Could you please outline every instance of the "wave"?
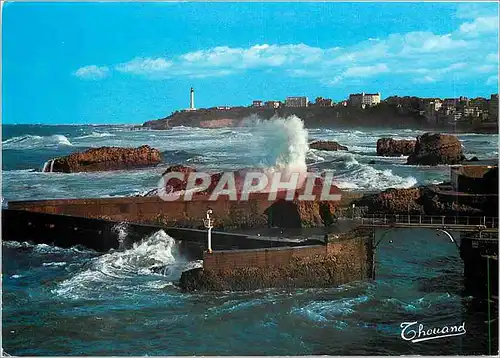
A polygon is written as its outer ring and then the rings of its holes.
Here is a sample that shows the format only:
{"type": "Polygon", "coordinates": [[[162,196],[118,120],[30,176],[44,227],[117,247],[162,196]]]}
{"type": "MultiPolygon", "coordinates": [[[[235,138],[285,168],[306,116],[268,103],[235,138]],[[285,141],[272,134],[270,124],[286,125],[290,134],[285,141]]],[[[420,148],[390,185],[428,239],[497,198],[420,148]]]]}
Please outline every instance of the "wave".
{"type": "Polygon", "coordinates": [[[19,249],[27,250],[31,250],[36,253],[45,254],[68,254],[72,255],[77,254],[96,254],[96,251],[79,245],[74,246],[70,248],[65,248],[44,244],[35,244],[27,242],[9,241],[2,241],[2,246],[6,248],[19,249]]]}
{"type": "Polygon", "coordinates": [[[113,137],[117,135],[115,134],[114,134],[106,132],[92,132],[91,134],[77,137],[73,139],[79,139],[96,138],[113,137]]]}
{"type": "Polygon", "coordinates": [[[51,267],[58,266],[65,266],[67,263],[63,261],[64,262],[55,262],[43,263],[43,266],[53,266],[51,267]]]}
{"type": "Polygon", "coordinates": [[[244,129],[253,135],[248,137],[248,144],[253,155],[265,155],[265,164],[267,164],[269,171],[278,171],[284,173],[305,173],[307,169],[306,162],[306,156],[309,149],[308,142],[308,132],[303,122],[299,117],[294,115],[284,118],[275,116],[268,120],[264,120],[256,116],[251,116],[243,120],[241,124],[244,129]]]}
{"type": "MultiPolygon", "coordinates": [[[[187,261],[181,257],[175,240],[161,230],[146,238],[141,242],[134,244],[132,248],[124,251],[116,251],[105,254],[90,261],[81,272],[62,282],[52,292],[63,297],[74,299],[84,297],[91,299],[98,298],[111,293],[111,298],[118,287],[133,287],[137,284],[129,281],[141,276],[161,278],[165,283],[170,284],[179,279],[182,272],[192,268],[201,267],[201,261],[187,261]]],[[[126,230],[123,226],[119,230],[126,230]]]]}
{"type": "Polygon", "coordinates": [[[334,179],[333,184],[342,189],[375,190],[383,190],[389,188],[410,188],[417,184],[417,179],[412,176],[403,177],[393,173],[392,169],[377,169],[370,165],[359,162],[356,155],[349,153],[343,154],[336,154],[334,160],[317,163],[312,167],[321,170],[333,171],[334,175],[334,179]]]}
{"type": "Polygon", "coordinates": [[[303,307],[292,309],[290,313],[293,315],[298,315],[315,322],[328,322],[333,320],[336,318],[346,316],[353,314],[358,306],[369,301],[369,296],[364,295],[352,298],[343,298],[335,300],[323,301],[317,301],[309,304],[303,307]]]}
{"type": "Polygon", "coordinates": [[[66,136],[57,134],[49,136],[45,136],[29,135],[10,138],[6,140],[2,141],[2,149],[24,149],[45,148],[50,147],[69,146],[73,146],[73,145],[66,136]]]}

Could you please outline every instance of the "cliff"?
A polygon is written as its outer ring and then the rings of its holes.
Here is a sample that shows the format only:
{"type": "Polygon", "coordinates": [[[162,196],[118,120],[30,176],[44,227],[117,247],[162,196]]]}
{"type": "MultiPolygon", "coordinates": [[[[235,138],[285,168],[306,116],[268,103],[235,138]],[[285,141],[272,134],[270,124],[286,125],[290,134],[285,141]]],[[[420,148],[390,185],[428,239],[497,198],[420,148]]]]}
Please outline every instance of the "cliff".
{"type": "Polygon", "coordinates": [[[398,114],[397,108],[382,104],[372,108],[363,109],[339,106],[335,107],[316,107],[294,108],[284,107],[276,109],[268,108],[236,107],[227,110],[211,109],[201,109],[196,111],[176,112],[169,116],[161,119],[146,122],[142,126],[153,129],[168,129],[176,126],[199,127],[214,127],[239,126],[244,119],[254,115],[264,119],[269,119],[274,116],[285,117],[295,115],[301,118],[307,127],[328,127],[332,126],[341,127],[381,127],[421,128],[425,121],[422,117],[398,114]]]}
{"type": "Polygon", "coordinates": [[[487,124],[479,123],[460,123],[454,126],[429,124],[424,117],[414,113],[403,113],[396,107],[386,103],[382,103],[377,106],[364,109],[359,108],[339,106],[331,107],[318,107],[314,106],[301,108],[282,107],[277,109],[269,108],[235,107],[226,110],[213,108],[182,112],[177,111],[167,117],[143,123],[143,127],[158,130],[169,129],[176,126],[197,127],[224,127],[239,126],[244,119],[254,115],[264,119],[269,119],[274,116],[285,117],[295,115],[302,119],[307,127],[312,128],[332,127],[341,128],[378,128],[382,127],[389,128],[409,128],[425,130],[439,130],[453,132],[475,132],[498,133],[498,123],[487,124]]]}

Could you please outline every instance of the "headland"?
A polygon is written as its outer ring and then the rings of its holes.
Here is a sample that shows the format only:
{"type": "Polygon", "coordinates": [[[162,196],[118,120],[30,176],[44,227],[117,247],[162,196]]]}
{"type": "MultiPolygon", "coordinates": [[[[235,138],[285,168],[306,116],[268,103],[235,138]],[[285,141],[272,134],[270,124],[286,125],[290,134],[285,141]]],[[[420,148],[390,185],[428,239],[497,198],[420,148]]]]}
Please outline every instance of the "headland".
{"type": "Polygon", "coordinates": [[[226,127],[235,127],[243,125],[244,120],[253,116],[264,119],[275,117],[285,118],[294,115],[302,119],[306,128],[399,128],[456,133],[466,132],[487,133],[498,133],[498,95],[491,95],[491,99],[480,98],[470,99],[464,97],[442,100],[435,98],[401,97],[390,97],[381,101],[378,93],[378,100],[367,104],[359,104],[355,99],[357,95],[350,95],[349,100],[334,104],[332,100],[325,99],[318,97],[315,103],[308,102],[306,97],[297,97],[303,98],[302,105],[290,104],[286,101],[271,101],[264,104],[260,101],[255,101],[251,106],[215,107],[176,111],[169,116],[160,119],[144,122],[143,127],[159,130],[172,128],[177,126],[211,128],[226,127]]]}

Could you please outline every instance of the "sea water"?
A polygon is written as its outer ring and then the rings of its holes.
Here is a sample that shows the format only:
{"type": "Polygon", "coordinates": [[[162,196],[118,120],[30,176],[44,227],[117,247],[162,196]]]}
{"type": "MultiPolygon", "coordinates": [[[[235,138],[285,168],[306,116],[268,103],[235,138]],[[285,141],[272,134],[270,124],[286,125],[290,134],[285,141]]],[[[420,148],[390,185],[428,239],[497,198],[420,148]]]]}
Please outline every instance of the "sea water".
{"type": "MultiPolygon", "coordinates": [[[[174,240],[161,230],[129,249],[100,253],[80,247],[65,249],[44,245],[34,245],[24,242],[2,242],[2,348],[11,355],[195,355],[408,354],[488,354],[487,313],[474,298],[463,293],[463,264],[455,244],[427,229],[394,231],[386,235],[376,253],[376,281],[361,281],[327,289],[263,290],[249,292],[183,293],[175,286],[183,270],[201,266],[200,262],[188,261],[179,254],[174,240]],[[429,328],[465,324],[466,335],[413,343],[402,339],[400,323],[417,321],[429,328]]],[[[422,133],[408,130],[365,130],[305,129],[295,122],[263,123],[251,121],[242,127],[214,129],[177,128],[167,131],[135,130],[128,126],[3,126],[2,197],[8,200],[138,195],[155,187],[159,177],[168,165],[177,164],[192,165],[208,171],[240,169],[244,167],[299,166],[303,160],[310,171],[334,170],[338,186],[346,189],[372,191],[393,187],[400,188],[449,180],[449,168],[445,166],[431,167],[405,166],[406,157],[390,158],[376,157],[376,140],[388,136],[398,139],[410,139],[422,133]],[[53,158],[104,145],[135,147],[146,144],[161,149],[166,162],[157,168],[126,171],[69,174],[42,172],[43,164],[53,158]],[[303,144],[314,139],[334,140],[349,147],[349,152],[330,152],[310,150],[303,144]]],[[[466,157],[494,158],[498,156],[497,135],[460,134],[466,157]]]]}

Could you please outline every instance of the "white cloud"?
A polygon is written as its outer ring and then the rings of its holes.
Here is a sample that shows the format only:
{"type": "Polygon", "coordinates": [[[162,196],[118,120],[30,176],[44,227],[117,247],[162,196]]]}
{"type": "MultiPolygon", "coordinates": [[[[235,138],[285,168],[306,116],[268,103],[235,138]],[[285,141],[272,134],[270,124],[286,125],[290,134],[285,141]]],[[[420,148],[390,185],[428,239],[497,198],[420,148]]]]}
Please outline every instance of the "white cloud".
{"type": "MultiPolygon", "coordinates": [[[[463,79],[472,78],[480,73],[491,74],[498,71],[494,65],[498,63],[497,28],[492,26],[498,22],[498,17],[484,6],[460,6],[456,16],[458,20],[455,31],[442,34],[425,31],[391,34],[384,38],[368,38],[364,41],[343,48],[335,46],[325,48],[311,46],[302,43],[281,45],[271,44],[258,44],[247,47],[218,46],[189,52],[172,57],[138,58],[113,66],[115,71],[146,77],[152,79],[162,79],[179,77],[194,78],[223,77],[253,71],[264,73],[271,71],[277,76],[285,76],[315,80],[321,83],[333,86],[343,82],[364,84],[370,78],[381,76],[395,76],[398,80],[419,83],[432,83],[441,81],[451,77],[463,79]]],[[[94,66],[86,66],[91,69],[103,69],[104,77],[108,73],[108,68],[94,66]]]]}
{"type": "Polygon", "coordinates": [[[412,81],[415,83],[423,84],[428,83],[432,83],[436,82],[436,79],[430,76],[426,76],[422,77],[416,78],[412,81]]]}
{"type": "Polygon", "coordinates": [[[482,65],[477,68],[476,71],[482,73],[486,73],[493,72],[497,67],[493,65],[482,65]]]}
{"type": "Polygon", "coordinates": [[[380,64],[379,65],[369,66],[360,66],[350,67],[345,71],[344,76],[345,77],[371,77],[381,73],[388,72],[389,70],[386,64],[380,64]]]}
{"type": "Polygon", "coordinates": [[[498,13],[498,3],[492,2],[489,3],[485,2],[476,2],[474,3],[462,3],[458,5],[456,16],[459,19],[474,19],[480,17],[486,16],[490,16],[493,14],[498,13]]]}
{"type": "Polygon", "coordinates": [[[136,58],[124,63],[118,64],[115,68],[117,71],[127,73],[142,75],[146,75],[165,74],[165,72],[169,70],[173,63],[163,58],[136,58]]]}
{"type": "Polygon", "coordinates": [[[477,36],[481,34],[488,33],[498,33],[498,17],[494,16],[490,16],[488,17],[480,17],[476,18],[471,22],[465,22],[460,26],[459,31],[469,36],[477,36]]]}
{"type": "Polygon", "coordinates": [[[499,58],[499,54],[497,53],[491,53],[486,56],[486,61],[489,62],[498,62],[499,58]]]}
{"type": "Polygon", "coordinates": [[[88,65],[80,68],[76,71],[75,71],[74,75],[80,78],[84,79],[95,80],[104,78],[108,76],[109,72],[109,68],[105,66],[88,65]]]}
{"type": "Polygon", "coordinates": [[[429,32],[413,32],[402,36],[399,40],[403,46],[401,54],[435,53],[437,53],[453,50],[459,48],[463,48],[468,46],[467,41],[460,39],[456,39],[452,37],[452,34],[436,35],[429,32]]]}
{"type": "Polygon", "coordinates": [[[498,84],[498,75],[494,75],[489,77],[488,78],[486,82],[486,85],[494,85],[498,84]]]}

